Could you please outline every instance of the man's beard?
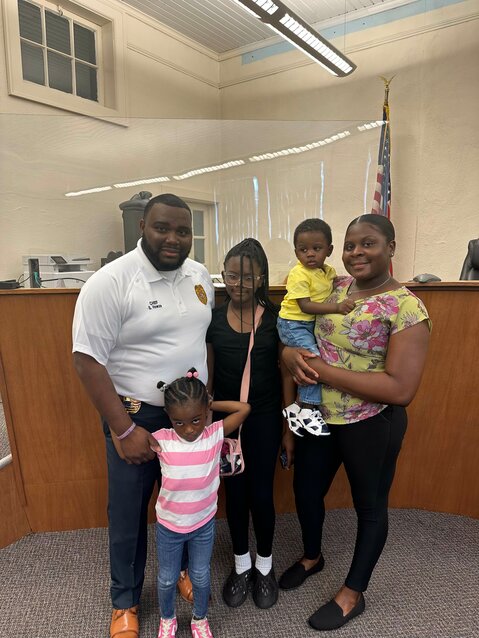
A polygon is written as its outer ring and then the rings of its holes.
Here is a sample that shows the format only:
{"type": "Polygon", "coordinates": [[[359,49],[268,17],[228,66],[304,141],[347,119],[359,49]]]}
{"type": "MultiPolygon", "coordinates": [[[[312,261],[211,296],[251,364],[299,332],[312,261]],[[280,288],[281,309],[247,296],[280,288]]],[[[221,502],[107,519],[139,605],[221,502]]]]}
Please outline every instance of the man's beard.
{"type": "Polygon", "coordinates": [[[160,271],[172,271],[176,270],[182,266],[186,259],[188,255],[182,255],[181,251],[178,254],[178,259],[175,265],[170,262],[166,262],[161,261],[144,236],[142,236],[141,246],[145,254],[149,260],[156,269],[160,271]]]}

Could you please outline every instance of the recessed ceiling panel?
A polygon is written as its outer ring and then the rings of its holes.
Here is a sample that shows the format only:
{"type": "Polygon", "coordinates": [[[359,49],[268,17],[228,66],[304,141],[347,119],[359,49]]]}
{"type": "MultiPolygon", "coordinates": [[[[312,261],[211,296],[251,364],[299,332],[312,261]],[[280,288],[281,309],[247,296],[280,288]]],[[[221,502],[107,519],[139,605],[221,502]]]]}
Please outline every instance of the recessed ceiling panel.
{"type": "MultiPolygon", "coordinates": [[[[245,11],[233,0],[123,0],[124,4],[131,6],[218,54],[256,43],[272,37],[271,30],[245,11]]],[[[397,1],[389,2],[382,0],[286,0],[285,4],[306,21],[312,25],[340,16],[352,20],[358,12],[374,6],[398,5],[397,1]]],[[[411,0],[405,0],[405,4],[411,0]]]]}

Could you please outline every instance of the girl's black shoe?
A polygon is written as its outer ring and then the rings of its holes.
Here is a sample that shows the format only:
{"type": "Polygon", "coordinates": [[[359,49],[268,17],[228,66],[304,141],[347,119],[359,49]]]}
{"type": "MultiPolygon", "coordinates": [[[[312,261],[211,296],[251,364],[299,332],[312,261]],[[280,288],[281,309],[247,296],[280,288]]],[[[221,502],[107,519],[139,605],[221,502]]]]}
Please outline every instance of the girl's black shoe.
{"type": "Polygon", "coordinates": [[[241,606],[245,601],[249,591],[252,589],[253,567],[239,575],[233,568],[224,585],[222,593],[223,599],[228,606],[233,608],[241,606]]]}
{"type": "Polygon", "coordinates": [[[253,588],[253,601],[258,608],[265,609],[273,606],[277,602],[279,590],[278,584],[276,580],[273,567],[267,575],[263,575],[260,571],[255,568],[255,576],[253,588]]]}

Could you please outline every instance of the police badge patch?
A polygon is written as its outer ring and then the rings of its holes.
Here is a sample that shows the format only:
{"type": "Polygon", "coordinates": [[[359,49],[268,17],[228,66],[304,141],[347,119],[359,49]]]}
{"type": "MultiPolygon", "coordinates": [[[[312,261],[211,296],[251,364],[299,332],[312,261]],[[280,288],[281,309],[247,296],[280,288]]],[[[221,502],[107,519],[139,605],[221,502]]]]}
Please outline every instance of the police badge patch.
{"type": "Polygon", "coordinates": [[[207,295],[205,290],[201,284],[197,284],[196,286],[195,284],[195,291],[197,296],[201,303],[205,305],[207,304],[207,295]]]}
{"type": "Polygon", "coordinates": [[[124,405],[126,412],[130,414],[135,414],[140,410],[141,406],[141,401],[135,399],[130,397],[122,397],[122,401],[124,405]]]}

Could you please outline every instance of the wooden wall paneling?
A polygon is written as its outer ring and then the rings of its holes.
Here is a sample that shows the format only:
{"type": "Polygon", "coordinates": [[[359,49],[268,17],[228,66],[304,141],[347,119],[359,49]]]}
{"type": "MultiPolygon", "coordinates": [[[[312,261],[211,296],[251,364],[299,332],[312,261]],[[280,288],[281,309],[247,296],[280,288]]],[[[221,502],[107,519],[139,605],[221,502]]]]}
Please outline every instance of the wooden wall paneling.
{"type": "MultiPolygon", "coordinates": [[[[72,365],[71,344],[71,322],[78,291],[34,291],[8,297],[8,312],[2,312],[2,348],[21,468],[27,500],[27,511],[33,531],[105,525],[106,515],[104,442],[98,415],[85,395],[72,365]],[[69,486],[72,496],[66,499],[65,486],[69,486]]],[[[0,309],[5,304],[1,298],[0,309]]]]}
{"type": "Polygon", "coordinates": [[[65,482],[33,483],[28,486],[28,511],[29,519],[35,522],[34,532],[47,531],[61,531],[86,528],[107,526],[107,478],[102,479],[76,479],[65,482]]]}
{"type": "Polygon", "coordinates": [[[32,531],[26,513],[26,497],[23,484],[23,479],[19,465],[15,434],[11,414],[9,398],[5,380],[3,364],[0,349],[0,392],[3,402],[3,407],[9,440],[12,461],[7,465],[0,468],[0,549],[16,541],[32,531]]]}
{"type": "MultiPolygon", "coordinates": [[[[71,323],[77,290],[57,290],[0,291],[0,345],[11,414],[11,423],[26,500],[26,513],[33,531],[69,529],[106,525],[106,469],[103,436],[96,411],[90,403],[74,371],[71,354],[71,323]]],[[[479,462],[478,394],[475,385],[477,362],[476,328],[479,309],[479,284],[474,282],[420,286],[413,289],[426,302],[434,324],[426,371],[417,396],[409,409],[409,426],[391,496],[391,505],[397,507],[415,507],[479,517],[477,469],[479,462]]],[[[294,510],[291,473],[277,468],[275,497],[279,512],[294,510]]],[[[351,501],[345,473],[339,471],[327,499],[327,507],[350,507],[351,501]]],[[[275,287],[271,294],[278,303],[284,292],[283,287],[275,287]]],[[[220,513],[224,513],[224,504],[220,495],[220,513]]],[[[219,303],[224,291],[218,291],[219,303]]]]}
{"type": "MultiPolygon", "coordinates": [[[[400,456],[390,498],[390,505],[394,507],[407,507],[454,513],[479,518],[479,482],[476,477],[479,464],[479,395],[477,388],[477,371],[479,357],[477,319],[479,315],[479,282],[444,283],[425,284],[407,283],[408,287],[425,302],[433,324],[425,371],[416,397],[408,408],[408,429],[400,456]]],[[[348,507],[352,505],[348,482],[342,467],[334,480],[326,501],[327,508],[348,507]]],[[[288,485],[278,471],[276,497],[279,506],[294,510],[294,499],[288,496],[288,485]]],[[[283,287],[274,287],[271,296],[276,303],[281,303],[283,287]]]]}
{"type": "Polygon", "coordinates": [[[23,507],[26,505],[26,497],[24,488],[23,477],[21,472],[17,447],[15,430],[12,417],[8,390],[5,377],[2,355],[0,350],[0,393],[2,397],[4,413],[10,450],[12,457],[12,461],[13,473],[16,486],[16,491],[20,502],[23,507]]]}
{"type": "Polygon", "coordinates": [[[26,516],[24,507],[18,494],[12,462],[0,469],[0,549],[18,540],[31,532],[31,529],[26,516]]]}
{"type": "Polygon", "coordinates": [[[17,318],[9,324],[6,336],[11,345],[10,356],[17,361],[10,361],[8,385],[11,391],[13,417],[16,423],[21,422],[23,426],[17,430],[17,443],[21,452],[22,468],[25,484],[42,481],[49,482],[68,481],[74,472],[75,477],[84,478],[90,477],[96,449],[87,450],[81,428],[73,421],[72,416],[87,414],[82,406],[79,410],[75,407],[79,392],[79,384],[72,366],[71,347],[71,320],[76,295],[52,296],[32,295],[13,299],[13,315],[17,318]]]}
{"type": "Polygon", "coordinates": [[[479,517],[479,482],[476,477],[479,464],[479,395],[477,390],[478,346],[479,288],[469,287],[460,294],[451,290],[429,291],[414,290],[427,306],[433,325],[426,367],[418,393],[408,410],[409,421],[408,430],[398,464],[398,469],[391,496],[391,505],[457,513],[475,517],[479,517]]]}

